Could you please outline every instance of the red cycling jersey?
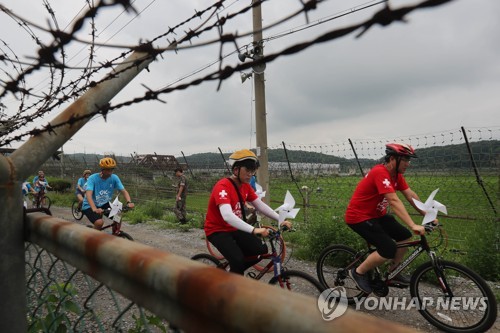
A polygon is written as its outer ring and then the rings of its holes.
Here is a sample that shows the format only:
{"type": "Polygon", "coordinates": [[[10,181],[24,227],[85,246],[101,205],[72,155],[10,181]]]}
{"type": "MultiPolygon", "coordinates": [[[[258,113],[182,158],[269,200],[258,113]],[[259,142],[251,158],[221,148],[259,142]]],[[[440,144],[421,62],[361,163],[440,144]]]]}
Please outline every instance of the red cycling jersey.
{"type": "Polygon", "coordinates": [[[387,193],[393,193],[397,190],[402,191],[408,189],[409,187],[401,173],[398,173],[398,177],[396,183],[392,180],[388,170],[382,163],[373,167],[369,172],[358,184],[350,201],[345,214],[345,222],[348,224],[354,224],[386,215],[389,203],[383,195],[387,193]]]}
{"type": "MultiPolygon", "coordinates": [[[[207,213],[204,228],[206,237],[215,232],[230,232],[238,230],[226,222],[223,219],[219,209],[219,205],[224,204],[230,204],[232,210],[238,218],[242,218],[242,208],[240,204],[238,195],[234,186],[228,178],[225,178],[218,181],[215,185],[213,189],[209,200],[207,213]]],[[[243,200],[243,205],[246,202],[251,202],[259,198],[258,197],[250,185],[246,183],[242,183],[239,189],[243,200]]]]}

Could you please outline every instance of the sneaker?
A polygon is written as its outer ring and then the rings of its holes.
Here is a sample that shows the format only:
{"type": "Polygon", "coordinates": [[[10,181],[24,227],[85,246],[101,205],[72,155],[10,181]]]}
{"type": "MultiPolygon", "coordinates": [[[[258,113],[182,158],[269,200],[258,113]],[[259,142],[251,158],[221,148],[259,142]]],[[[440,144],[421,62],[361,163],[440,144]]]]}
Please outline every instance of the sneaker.
{"type": "Polygon", "coordinates": [[[365,275],[362,275],[355,272],[356,268],[351,268],[353,269],[349,270],[349,275],[353,280],[359,289],[364,292],[368,294],[369,294],[373,291],[372,290],[369,278],[365,275]]]}
{"type": "Polygon", "coordinates": [[[392,284],[397,284],[407,286],[410,284],[410,277],[401,273],[400,273],[394,277],[390,282],[392,284]]]}

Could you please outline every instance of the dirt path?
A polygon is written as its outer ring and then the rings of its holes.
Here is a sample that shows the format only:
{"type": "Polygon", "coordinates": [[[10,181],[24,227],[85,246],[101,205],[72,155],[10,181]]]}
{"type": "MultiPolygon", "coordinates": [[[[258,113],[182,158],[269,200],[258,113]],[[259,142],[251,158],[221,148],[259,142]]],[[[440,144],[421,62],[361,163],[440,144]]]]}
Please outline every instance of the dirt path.
{"type": "MultiPolygon", "coordinates": [[[[187,231],[183,231],[170,229],[161,229],[155,226],[146,223],[131,225],[124,223],[123,230],[130,234],[136,241],[165,251],[170,252],[189,258],[195,254],[200,253],[208,253],[205,241],[203,230],[194,228],[187,231]]],[[[441,332],[429,323],[421,316],[416,309],[406,310],[407,311],[397,310],[362,310],[362,311],[374,316],[403,324],[412,327],[421,332],[441,332]]],[[[315,277],[316,277],[315,263],[309,262],[297,261],[292,258],[287,264],[287,267],[304,271],[315,277]]],[[[51,210],[54,216],[74,221],[69,208],[64,208],[52,207],[51,210]]],[[[410,298],[408,289],[403,290],[392,288],[389,295],[394,296],[410,298]]],[[[500,324],[498,320],[490,332],[500,333],[500,324]]],[[[85,224],[88,222],[85,217],[77,223],[85,224]]]]}

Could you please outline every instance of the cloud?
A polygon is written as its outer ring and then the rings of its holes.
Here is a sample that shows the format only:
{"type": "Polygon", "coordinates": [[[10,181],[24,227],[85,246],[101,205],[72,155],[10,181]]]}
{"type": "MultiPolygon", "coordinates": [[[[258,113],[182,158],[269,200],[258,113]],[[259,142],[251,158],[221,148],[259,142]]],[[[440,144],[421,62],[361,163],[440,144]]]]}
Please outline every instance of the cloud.
{"type": "MultiPolygon", "coordinates": [[[[500,24],[496,16],[500,9],[500,2],[484,0],[471,1],[454,1],[449,4],[411,13],[407,23],[396,23],[386,27],[374,26],[358,39],[352,35],[333,41],[313,46],[295,55],[281,57],[267,65],[265,77],[268,142],[270,146],[279,145],[282,141],[307,144],[343,141],[352,138],[383,137],[426,133],[464,126],[498,126],[498,99],[500,68],[500,44],[496,42],[500,24]]],[[[131,152],[168,154],[191,153],[255,146],[254,91],[252,79],[242,83],[236,72],[217,89],[218,82],[211,82],[159,96],[166,104],[155,101],[142,102],[125,107],[109,115],[107,123],[100,119],[92,121],[65,145],[71,150],[113,151],[127,154],[131,152]]],[[[207,5],[203,1],[184,1],[155,2],[146,9],[144,4],[137,4],[142,13],[136,18],[113,7],[100,12],[96,21],[100,41],[106,41],[112,36],[111,43],[135,44],[140,40],[150,40],[193,15],[195,8],[199,10],[207,5]]],[[[152,89],[158,89],[194,80],[218,69],[219,45],[165,53],[150,65],[149,72],[144,71],[112,101],[112,105],[144,95],[143,84],[152,89]]],[[[327,31],[361,22],[383,7],[378,6],[305,30],[267,41],[264,49],[266,54],[276,53],[291,45],[310,40],[327,31]]],[[[309,22],[315,22],[332,16],[355,6],[349,0],[319,3],[318,11],[309,12],[309,22]]],[[[86,2],[50,1],[63,28],[86,2]]],[[[269,24],[293,9],[287,0],[268,2],[263,7],[263,24],[269,24]]],[[[241,19],[229,22],[224,28],[224,33],[251,31],[251,12],[241,19]]],[[[305,25],[305,17],[301,15],[294,20],[264,32],[264,37],[273,36],[305,25]]],[[[19,0],[18,11],[43,25],[46,12],[35,6],[22,6],[24,2],[19,0]]],[[[122,50],[100,48],[96,60],[100,62],[115,58],[122,50]]],[[[19,55],[34,54],[35,45],[25,41],[15,52],[19,55]]],[[[200,24],[202,20],[196,20],[179,30],[175,38],[180,38],[183,32],[200,24]]],[[[223,59],[223,66],[239,64],[238,56],[234,55],[223,59]]],[[[72,54],[82,46],[78,44],[67,49],[78,63],[86,51],[79,56],[72,54]]],[[[389,3],[394,9],[414,2],[400,0],[389,3]]],[[[225,8],[221,15],[236,11],[239,2],[225,8]]],[[[226,42],[221,55],[234,51],[234,45],[226,42]]],[[[250,36],[237,42],[240,46],[252,41],[250,36]]],[[[218,37],[216,32],[211,32],[207,39],[218,37]]],[[[15,35],[28,36],[17,28],[15,35]]],[[[166,46],[166,37],[156,43],[166,46]]],[[[104,72],[98,74],[95,79],[102,78],[104,72]]]]}

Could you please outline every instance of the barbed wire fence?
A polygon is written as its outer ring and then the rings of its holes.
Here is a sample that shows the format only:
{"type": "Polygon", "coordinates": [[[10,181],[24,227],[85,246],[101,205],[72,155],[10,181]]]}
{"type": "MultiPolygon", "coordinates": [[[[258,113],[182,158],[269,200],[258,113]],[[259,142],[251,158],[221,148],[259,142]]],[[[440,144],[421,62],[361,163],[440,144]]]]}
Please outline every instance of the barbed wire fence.
{"type": "MultiPolygon", "coordinates": [[[[160,97],[178,90],[183,90],[211,81],[219,81],[218,90],[223,82],[234,74],[264,63],[269,63],[284,55],[296,54],[314,45],[330,41],[358,32],[357,37],[361,37],[368,29],[377,24],[385,26],[397,21],[403,21],[406,15],[415,10],[442,5],[447,0],[430,0],[393,10],[387,6],[365,22],[340,29],[330,31],[309,41],[292,45],[279,52],[267,55],[257,60],[233,66],[224,66],[223,44],[234,45],[233,54],[245,49],[249,45],[239,46],[237,41],[253,32],[245,34],[228,33],[224,31],[225,23],[261,4],[263,1],[256,1],[240,10],[221,17],[217,15],[228,1],[218,1],[145,43],[134,45],[101,45],[96,42],[96,29],[90,31],[91,41],[82,40],[77,36],[87,20],[93,23],[94,17],[102,8],[122,5],[125,11],[136,12],[130,1],[87,3],[87,8],[73,24],[68,32],[60,29],[49,1],[44,2],[52,21],[51,27],[43,27],[31,22],[0,4],[0,10],[17,23],[31,36],[38,49],[36,58],[25,61],[1,39],[0,60],[7,66],[2,70],[5,75],[0,84],[0,146],[3,147],[43,133],[53,133],[56,128],[67,126],[101,114],[105,120],[109,113],[131,105],[148,101],[162,101],[160,97]],[[144,86],[144,95],[115,105],[108,104],[87,115],[74,115],[61,123],[29,128],[33,123],[66,104],[78,98],[87,90],[106,80],[111,80],[120,73],[101,79],[94,78],[125,59],[131,52],[140,51],[149,54],[138,62],[160,57],[164,52],[177,52],[185,48],[203,47],[210,44],[220,45],[218,70],[185,83],[171,84],[157,91],[144,86]],[[89,46],[88,64],[81,68],[67,66],[65,48],[74,41],[89,46]],[[27,78],[46,68],[50,72],[48,85],[42,92],[29,83],[27,78]],[[113,59],[97,63],[95,59],[95,47],[108,47],[124,50],[113,59]],[[195,41],[209,31],[217,31],[218,38],[197,43],[195,41]],[[17,109],[6,108],[6,98],[15,98],[19,104],[17,109]],[[37,36],[36,31],[50,34],[54,39],[47,43],[37,36]],[[195,29],[187,26],[200,18],[206,20],[195,29]],[[80,69],[82,74],[72,79],[67,71],[80,69]],[[177,39],[177,33],[184,29],[184,37],[177,39]],[[168,42],[166,46],[157,44],[164,40],[168,42]]],[[[72,331],[132,331],[146,325],[148,331],[163,330],[164,321],[159,321],[129,300],[116,296],[114,291],[68,265],[42,248],[26,243],[26,275],[31,331],[57,331],[62,324],[72,331]]],[[[306,145],[283,143],[268,147],[283,154],[271,167],[271,188],[272,202],[279,202],[285,188],[292,191],[302,211],[304,229],[312,230],[313,221],[319,225],[342,219],[342,213],[349,198],[346,194],[353,189],[361,174],[370,168],[366,162],[382,157],[381,148],[392,137],[378,140],[349,140],[345,143],[325,145],[306,145]],[[345,164],[331,162],[327,156],[333,156],[353,160],[345,164]],[[320,153],[324,161],[310,160],[312,152],[320,153]]],[[[150,201],[171,193],[171,189],[154,181],[158,173],[130,164],[127,159],[117,156],[127,187],[136,193],[139,200],[150,201]]],[[[459,193],[465,202],[453,203],[458,207],[474,207],[474,213],[484,212],[488,219],[497,215],[490,212],[498,207],[494,192],[498,196],[498,179],[483,181],[484,194],[493,197],[491,205],[478,205],[479,197],[467,181],[458,182],[455,176],[463,175],[463,170],[448,174],[446,169],[452,193],[459,193]]],[[[455,161],[466,164],[467,157],[486,156],[486,160],[480,159],[477,168],[486,175],[498,176],[498,130],[484,132],[472,131],[468,139],[472,142],[491,140],[492,146],[485,152],[472,151],[472,155],[449,156],[455,161]]],[[[227,172],[223,159],[192,164],[186,156],[195,183],[194,190],[208,192],[215,181],[227,172]]],[[[90,168],[97,171],[97,161],[78,161],[65,156],[61,161],[47,161],[42,167],[49,176],[60,174],[62,178],[76,179],[83,169],[90,168]]],[[[412,144],[418,149],[464,142],[463,137],[454,132],[429,137],[397,138],[412,144]]],[[[443,175],[443,170],[420,168],[417,162],[407,177],[416,179],[420,193],[428,193],[436,186],[434,177],[443,175]]],[[[302,14],[307,19],[307,13],[321,6],[322,1],[306,1],[298,11],[284,14],[278,25],[302,14]]],[[[224,155],[234,151],[233,146],[218,150],[224,155]]],[[[135,67],[139,63],[133,62],[124,69],[135,67]]],[[[444,194],[441,201],[447,202],[444,194]]]]}
{"type": "MultiPolygon", "coordinates": [[[[296,219],[302,229],[312,224],[327,228],[342,227],[343,215],[355,186],[374,164],[380,163],[386,142],[406,142],[415,147],[420,156],[413,160],[406,173],[410,185],[423,200],[436,188],[440,189],[436,198],[447,205],[449,214],[444,220],[454,219],[468,223],[448,223],[447,228],[450,238],[459,251],[465,251],[467,238],[483,218],[496,221],[498,214],[500,151],[500,128],[461,128],[459,129],[419,136],[391,137],[367,140],[350,138],[343,142],[334,144],[289,144],[284,142],[270,146],[270,195],[272,207],[280,205],[287,189],[292,193],[301,212],[296,219]]],[[[166,199],[174,199],[173,177],[175,165],[163,169],[142,167],[129,158],[114,155],[119,165],[118,173],[133,196],[135,201],[143,204],[152,203],[168,208],[166,199]]],[[[198,193],[207,197],[216,181],[229,175],[226,159],[238,147],[218,148],[212,151],[188,156],[178,156],[177,162],[189,166],[188,178],[191,194],[198,193]]],[[[94,161],[72,160],[65,165],[66,175],[72,175],[71,180],[74,184],[83,170],[89,168],[97,171],[99,157],[94,156],[94,161]]],[[[57,175],[61,167],[61,161],[50,160],[43,166],[45,173],[57,175]]],[[[315,254],[325,246],[325,241],[334,241],[334,239],[313,242],[316,246],[311,253],[315,254]]],[[[498,238],[499,228],[496,222],[493,229],[497,235],[495,241],[490,245],[498,251],[499,247],[498,238]]],[[[469,249],[469,253],[480,256],[482,252],[469,249]]],[[[407,202],[403,200],[409,212],[414,212],[407,202]]],[[[416,222],[420,219],[418,214],[412,213],[416,222]]]]}

